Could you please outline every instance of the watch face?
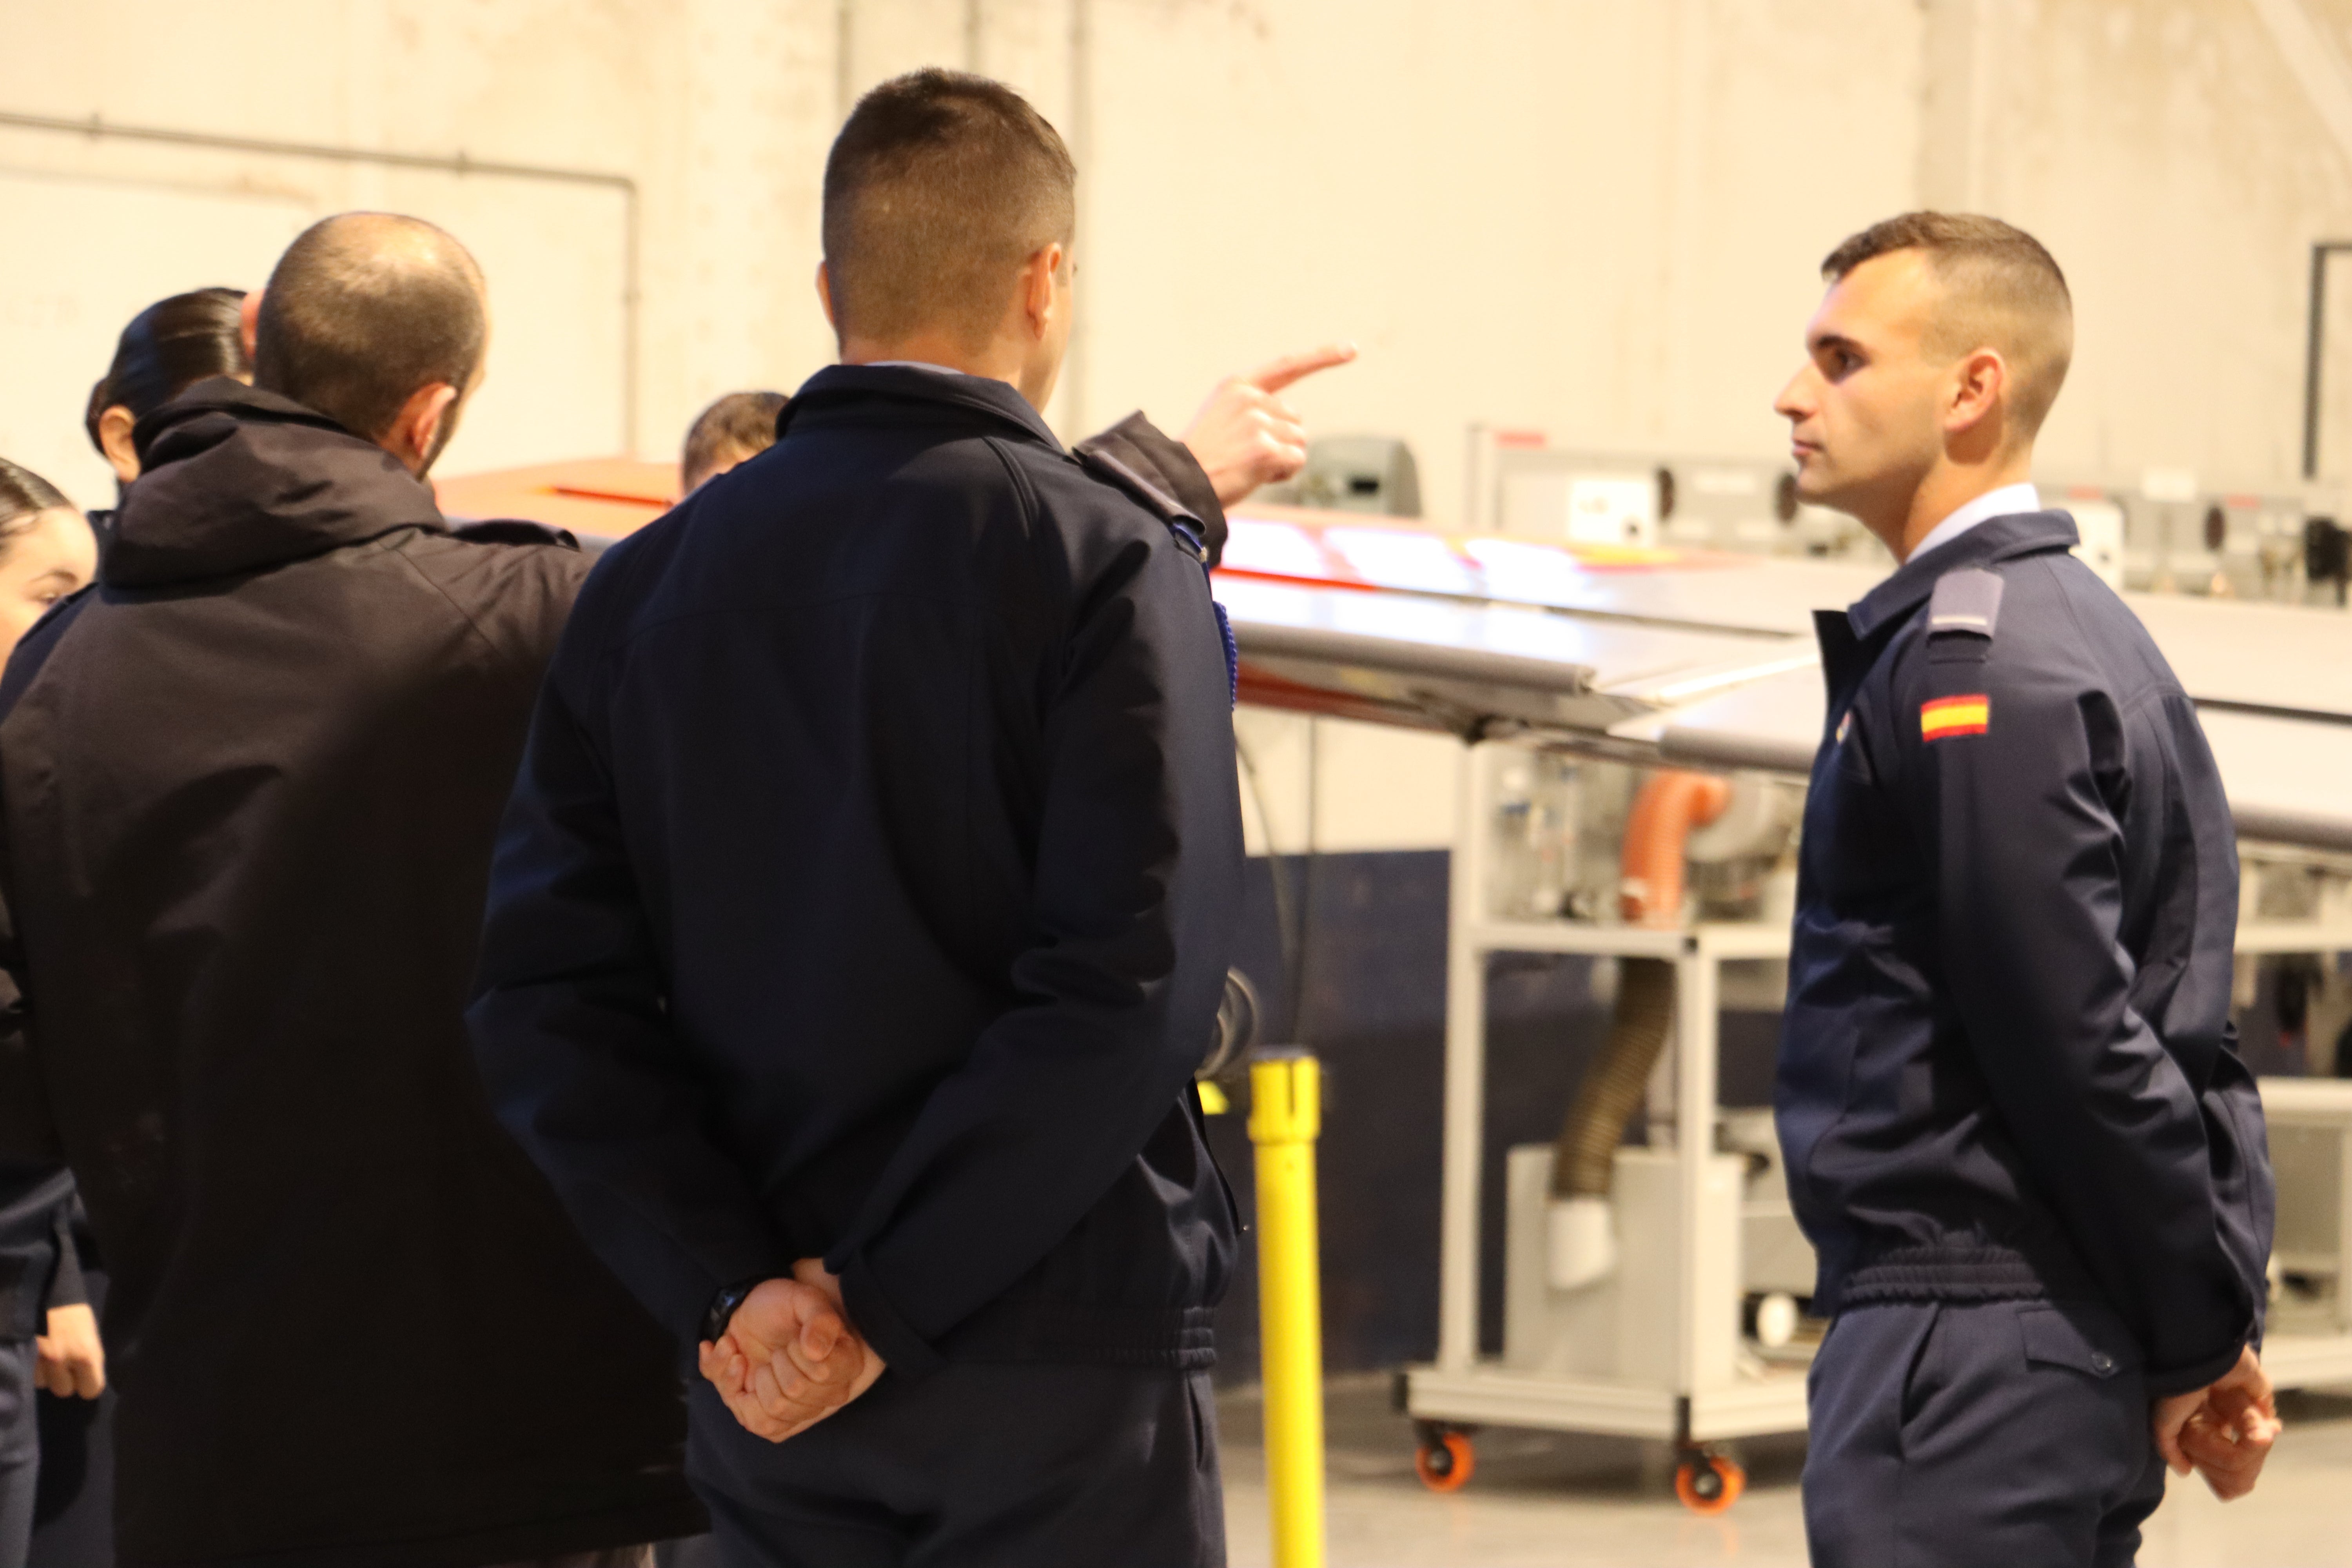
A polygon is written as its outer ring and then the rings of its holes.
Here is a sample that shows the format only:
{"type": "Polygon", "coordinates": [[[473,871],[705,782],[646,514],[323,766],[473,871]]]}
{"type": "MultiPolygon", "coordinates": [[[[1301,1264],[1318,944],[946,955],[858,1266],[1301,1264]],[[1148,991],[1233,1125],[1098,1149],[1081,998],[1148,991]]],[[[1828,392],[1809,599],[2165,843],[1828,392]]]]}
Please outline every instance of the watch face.
{"type": "Polygon", "coordinates": [[[713,1300],[703,1322],[703,1339],[714,1342],[724,1334],[733,1316],[752,1291],[770,1276],[740,1281],[723,1288],[713,1300]]]}

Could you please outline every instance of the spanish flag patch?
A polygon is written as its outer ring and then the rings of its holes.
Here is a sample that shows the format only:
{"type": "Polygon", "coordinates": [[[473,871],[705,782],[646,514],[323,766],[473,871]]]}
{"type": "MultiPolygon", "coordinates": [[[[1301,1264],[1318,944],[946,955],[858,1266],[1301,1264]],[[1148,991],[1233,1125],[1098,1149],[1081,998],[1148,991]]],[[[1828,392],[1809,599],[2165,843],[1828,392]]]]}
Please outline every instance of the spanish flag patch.
{"type": "Polygon", "coordinates": [[[1990,700],[1988,694],[1969,694],[1933,700],[1924,703],[1921,711],[1921,728],[1923,740],[1929,742],[1954,736],[1985,733],[1989,729],[1990,700]]]}

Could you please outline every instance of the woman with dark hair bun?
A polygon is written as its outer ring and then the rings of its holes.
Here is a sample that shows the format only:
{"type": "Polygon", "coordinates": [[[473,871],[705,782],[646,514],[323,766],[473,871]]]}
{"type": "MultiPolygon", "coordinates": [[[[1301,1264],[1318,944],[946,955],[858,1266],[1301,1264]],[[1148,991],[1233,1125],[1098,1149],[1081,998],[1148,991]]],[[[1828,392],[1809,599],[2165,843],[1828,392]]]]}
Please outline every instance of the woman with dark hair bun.
{"type": "Polygon", "coordinates": [[[91,441],[116,471],[121,485],[138,479],[142,465],[131,439],[135,422],[200,381],[222,374],[250,383],[253,370],[240,331],[244,290],[216,287],[173,296],[142,310],[122,331],[111,366],[92,388],[85,423],[91,441]]]}

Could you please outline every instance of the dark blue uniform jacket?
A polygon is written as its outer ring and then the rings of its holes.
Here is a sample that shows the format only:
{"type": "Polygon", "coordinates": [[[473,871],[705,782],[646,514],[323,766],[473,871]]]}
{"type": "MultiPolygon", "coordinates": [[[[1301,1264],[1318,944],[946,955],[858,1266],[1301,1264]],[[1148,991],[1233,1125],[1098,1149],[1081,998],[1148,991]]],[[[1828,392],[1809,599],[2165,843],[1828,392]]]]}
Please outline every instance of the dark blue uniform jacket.
{"type": "Polygon", "coordinates": [[[2134,1328],[2155,1393],[2197,1387],[2221,1374],[2259,1331],[2273,1209],[2262,1109],[2229,1017],[2238,877],[2231,816],[2192,704],[2135,615],[2069,552],[2077,533],[2063,513],[1998,517],[1907,563],[1848,612],[1816,616],[1830,701],[1806,812],[1777,1110],[1793,1205],[1820,1257],[1820,1300],[1831,1311],[1891,1299],[2102,1298],[2134,1328]]]}
{"type": "Polygon", "coordinates": [[[47,1332],[46,1315],[50,1309],[89,1302],[72,1229],[75,1191],[70,1173],[58,1166],[0,1161],[0,1342],[21,1342],[47,1332]]]}
{"type": "Polygon", "coordinates": [[[1235,1215],[1201,1135],[1190,1081],[1209,1044],[1240,902],[1242,845],[1225,660],[1196,532],[1181,504],[1120,466],[1071,457],[1010,385],[904,367],[832,367],[793,397],[778,443],[605,554],[585,585],[551,668],[496,859],[475,1038],[494,1098],[607,1261],[681,1338],[693,1340],[718,1289],[819,1254],[843,1277],[848,1314],[898,1373],[919,1376],[945,1360],[1064,1360],[1197,1368],[1211,1359],[1210,1315],[1229,1271],[1235,1215]]]}

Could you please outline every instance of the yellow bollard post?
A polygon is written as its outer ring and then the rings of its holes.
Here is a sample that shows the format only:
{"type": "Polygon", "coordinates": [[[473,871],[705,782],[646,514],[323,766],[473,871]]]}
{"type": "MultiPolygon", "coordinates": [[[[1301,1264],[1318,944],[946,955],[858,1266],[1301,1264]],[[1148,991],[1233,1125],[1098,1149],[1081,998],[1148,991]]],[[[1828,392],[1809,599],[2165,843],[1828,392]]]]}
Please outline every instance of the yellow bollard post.
{"type": "Polygon", "coordinates": [[[1258,1059],[1251,1068],[1252,1102],[1248,1129],[1255,1152],[1265,1448],[1276,1568],[1325,1568],[1324,1438],[1315,1145],[1320,1124],[1319,1062],[1300,1053],[1258,1059]]]}

